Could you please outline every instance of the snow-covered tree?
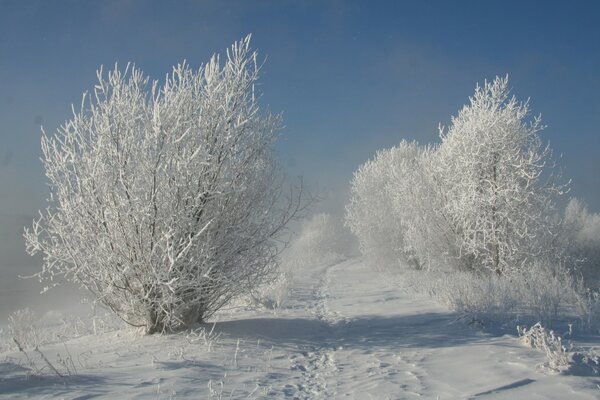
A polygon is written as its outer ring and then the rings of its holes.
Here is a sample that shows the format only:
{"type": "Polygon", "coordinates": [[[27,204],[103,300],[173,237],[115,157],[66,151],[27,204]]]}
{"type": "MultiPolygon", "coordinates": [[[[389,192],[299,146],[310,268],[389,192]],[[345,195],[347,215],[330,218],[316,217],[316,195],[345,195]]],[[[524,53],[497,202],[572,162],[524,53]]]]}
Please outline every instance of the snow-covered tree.
{"type": "Polygon", "coordinates": [[[552,207],[553,196],[562,190],[545,175],[551,165],[549,148],[543,145],[538,133],[543,129],[540,117],[529,118],[529,105],[509,95],[508,78],[497,78],[493,81],[485,83],[483,87],[477,86],[474,96],[452,121],[448,131],[441,130],[442,143],[436,156],[436,175],[442,184],[445,195],[444,213],[449,216],[458,237],[458,243],[462,263],[476,269],[485,268],[500,274],[513,269],[518,269],[526,262],[541,255],[552,226],[548,217],[552,207]]]}
{"type": "Polygon", "coordinates": [[[575,265],[575,271],[583,276],[586,285],[598,289],[600,285],[600,214],[589,211],[587,205],[582,201],[576,198],[571,198],[565,209],[562,225],[561,240],[559,244],[564,250],[571,263],[575,265]]]}
{"type": "Polygon", "coordinates": [[[439,177],[435,175],[434,162],[438,150],[438,146],[418,146],[416,142],[408,143],[404,141],[392,150],[395,154],[395,161],[387,173],[391,175],[387,190],[392,199],[393,211],[397,222],[396,226],[403,230],[404,242],[404,254],[408,255],[408,263],[419,269],[449,269],[457,267],[457,254],[455,233],[452,229],[448,216],[444,213],[445,195],[439,181],[439,177]]]}
{"type": "Polygon", "coordinates": [[[393,208],[391,198],[386,190],[390,177],[388,172],[391,167],[392,157],[390,149],[377,152],[374,158],[361,165],[354,174],[350,184],[350,201],[346,208],[345,224],[357,236],[361,252],[381,268],[387,267],[389,263],[393,263],[399,258],[405,258],[401,252],[404,240],[403,233],[392,220],[393,208]]]}
{"type": "Polygon", "coordinates": [[[182,327],[204,320],[234,297],[246,293],[274,273],[282,230],[298,208],[298,192],[289,197],[282,196],[282,179],[273,154],[273,145],[278,136],[281,118],[260,111],[254,87],[259,71],[256,52],[251,51],[249,36],[229,48],[224,62],[216,55],[196,72],[185,63],[176,66],[161,86],[157,81],[151,81],[139,69],[129,66],[123,71],[116,68],[105,76],[100,69],[94,93],[84,97],[81,109],[52,136],[42,135],[43,160],[51,191],[48,208],[25,234],[29,254],[42,253],[44,261],[39,277],[54,280],[60,275],[82,285],[130,325],[145,327],[148,333],[182,327]]]}
{"type": "Polygon", "coordinates": [[[379,265],[385,267],[393,266],[402,268],[408,266],[419,269],[444,268],[452,266],[456,261],[455,240],[451,227],[443,212],[443,194],[434,173],[432,159],[436,155],[437,147],[422,147],[415,142],[409,142],[402,140],[399,145],[377,152],[375,157],[359,167],[352,178],[350,202],[346,208],[346,223],[359,240],[361,251],[379,265]]]}
{"type": "Polygon", "coordinates": [[[354,174],[351,183],[350,201],[346,208],[346,224],[358,238],[361,252],[366,255],[382,268],[386,268],[392,265],[418,265],[413,248],[406,241],[405,235],[406,229],[406,208],[397,208],[405,202],[412,202],[414,180],[413,178],[420,150],[417,144],[402,141],[399,145],[389,149],[378,151],[374,158],[361,165],[354,174]]]}

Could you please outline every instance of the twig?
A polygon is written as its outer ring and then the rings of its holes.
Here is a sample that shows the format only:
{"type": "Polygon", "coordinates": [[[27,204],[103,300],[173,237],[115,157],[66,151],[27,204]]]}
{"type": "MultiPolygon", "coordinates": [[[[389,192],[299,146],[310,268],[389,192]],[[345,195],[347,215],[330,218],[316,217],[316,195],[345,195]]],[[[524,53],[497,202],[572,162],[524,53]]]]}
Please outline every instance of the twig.
{"type": "Polygon", "coordinates": [[[46,357],[39,349],[37,346],[34,349],[42,358],[54,373],[58,376],[62,378],[64,377],[50,362],[46,357]]]}
{"type": "Polygon", "coordinates": [[[70,363],[72,367],[75,374],[77,375],[78,373],[77,369],[73,361],[72,355],[71,355],[65,342],[63,340],[63,345],[68,356],[68,360],[70,363]]]}
{"type": "Polygon", "coordinates": [[[34,373],[39,375],[41,371],[39,370],[35,364],[30,358],[28,354],[25,351],[18,340],[14,337],[13,336],[13,340],[17,346],[19,351],[23,353],[32,370],[34,370],[34,373]]]}

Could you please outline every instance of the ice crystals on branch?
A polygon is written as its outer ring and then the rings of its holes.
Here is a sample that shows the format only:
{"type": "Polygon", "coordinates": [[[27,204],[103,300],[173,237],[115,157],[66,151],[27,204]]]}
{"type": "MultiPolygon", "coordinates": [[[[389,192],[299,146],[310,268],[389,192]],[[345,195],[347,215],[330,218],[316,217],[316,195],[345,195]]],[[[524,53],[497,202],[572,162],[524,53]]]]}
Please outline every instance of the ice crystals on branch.
{"type": "Polygon", "coordinates": [[[282,196],[284,184],[273,153],[273,145],[279,135],[281,117],[260,111],[254,86],[260,70],[249,36],[231,46],[223,63],[217,54],[196,72],[185,62],[176,66],[161,86],[132,64],[121,70],[116,67],[106,75],[100,69],[94,93],[83,98],[81,109],[52,136],[44,134],[42,138],[43,160],[51,191],[48,208],[25,234],[29,253],[42,253],[45,263],[40,278],[64,277],[85,287],[126,322],[150,332],[175,329],[205,320],[232,298],[245,293],[273,274],[283,229],[300,207],[302,192],[297,190],[289,197],[282,196]]]}

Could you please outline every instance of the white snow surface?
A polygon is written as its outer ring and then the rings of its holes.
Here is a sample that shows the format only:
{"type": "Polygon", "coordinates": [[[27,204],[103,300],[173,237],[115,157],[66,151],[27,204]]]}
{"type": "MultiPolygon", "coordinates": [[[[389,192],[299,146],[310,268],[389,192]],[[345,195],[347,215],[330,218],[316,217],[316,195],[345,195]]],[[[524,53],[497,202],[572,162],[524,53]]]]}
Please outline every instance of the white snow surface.
{"type": "Polygon", "coordinates": [[[538,367],[545,362],[542,352],[525,347],[513,335],[500,336],[479,332],[427,297],[401,290],[393,280],[373,271],[360,257],[334,265],[321,265],[294,272],[288,298],[277,311],[259,312],[242,308],[223,311],[215,317],[215,321],[196,330],[174,334],[145,336],[130,329],[83,337],[54,345],[44,346],[39,349],[64,377],[58,377],[32,349],[27,352],[39,370],[35,375],[22,352],[0,354],[0,399],[42,398],[79,399],[255,399],[263,398],[304,399],[594,399],[600,398],[600,381],[596,378],[555,374],[538,367]]]}

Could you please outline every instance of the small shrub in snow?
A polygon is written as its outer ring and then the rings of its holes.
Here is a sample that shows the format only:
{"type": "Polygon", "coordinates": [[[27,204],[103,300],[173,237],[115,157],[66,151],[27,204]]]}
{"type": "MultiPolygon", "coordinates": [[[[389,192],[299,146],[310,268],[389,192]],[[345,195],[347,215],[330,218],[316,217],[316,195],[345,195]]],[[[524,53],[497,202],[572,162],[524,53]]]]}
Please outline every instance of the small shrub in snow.
{"type": "Polygon", "coordinates": [[[600,327],[600,293],[596,290],[592,290],[586,287],[581,280],[578,284],[578,289],[575,294],[575,301],[577,313],[582,324],[582,328],[589,330],[600,327]]]}
{"type": "Polygon", "coordinates": [[[287,265],[282,262],[281,267],[282,269],[276,279],[259,287],[251,292],[250,301],[254,307],[274,310],[278,309],[287,297],[289,285],[293,275],[292,271],[287,269],[287,265]]]}
{"type": "Polygon", "coordinates": [[[590,328],[594,326],[600,307],[598,296],[583,296],[578,283],[567,270],[560,266],[551,267],[546,263],[537,262],[521,270],[499,276],[491,272],[447,271],[408,271],[399,275],[400,284],[419,292],[426,293],[451,309],[479,320],[488,320],[511,324],[517,321],[542,321],[546,324],[564,323],[565,317],[572,321],[581,320],[583,327],[590,328]]]}
{"type": "Polygon", "coordinates": [[[545,329],[539,322],[530,328],[522,327],[518,326],[517,329],[521,342],[532,348],[535,348],[544,351],[548,360],[548,367],[553,370],[561,372],[568,369],[570,362],[569,349],[563,345],[562,340],[559,336],[555,335],[553,331],[545,329]]]}
{"type": "Polygon", "coordinates": [[[553,371],[576,375],[591,376],[596,376],[600,374],[600,356],[592,350],[574,350],[572,344],[564,345],[561,337],[557,335],[551,330],[546,329],[539,322],[530,328],[517,326],[517,330],[521,341],[528,346],[534,348],[542,350],[545,354],[548,360],[544,366],[553,371]]]}
{"type": "Polygon", "coordinates": [[[209,353],[216,342],[217,342],[220,336],[220,333],[213,332],[216,324],[213,324],[209,331],[206,327],[203,327],[188,331],[186,334],[186,340],[189,344],[194,345],[203,344],[209,353]]]}
{"type": "Polygon", "coordinates": [[[415,291],[425,293],[451,309],[476,320],[501,319],[514,319],[518,313],[521,293],[511,280],[488,274],[476,274],[464,271],[416,271],[401,275],[402,284],[415,291]]]}

